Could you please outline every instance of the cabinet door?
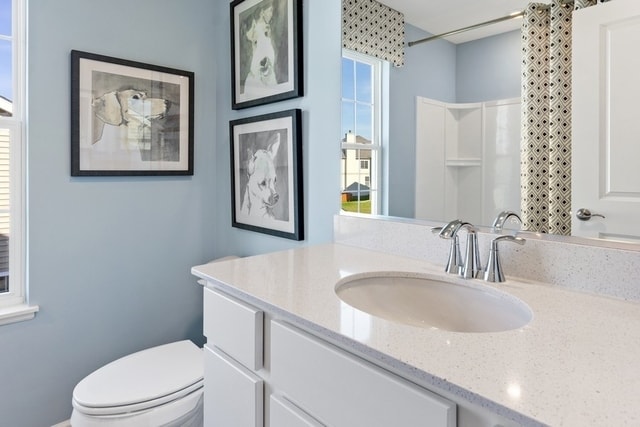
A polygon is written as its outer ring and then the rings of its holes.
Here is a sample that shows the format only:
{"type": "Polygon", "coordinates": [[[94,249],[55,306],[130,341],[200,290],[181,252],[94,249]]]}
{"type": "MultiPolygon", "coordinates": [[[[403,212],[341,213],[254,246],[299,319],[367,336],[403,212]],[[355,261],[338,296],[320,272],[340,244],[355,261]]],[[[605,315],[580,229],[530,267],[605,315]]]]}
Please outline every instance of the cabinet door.
{"type": "Polygon", "coordinates": [[[245,366],[253,370],[258,370],[262,368],[263,360],[263,312],[222,292],[208,288],[204,288],[204,335],[208,338],[208,342],[217,347],[245,366]]]}
{"type": "Polygon", "coordinates": [[[259,427],[263,427],[263,405],[264,387],[263,380],[219,350],[205,345],[205,396],[204,411],[205,425],[209,426],[259,427]]]}
{"type": "Polygon", "coordinates": [[[269,418],[271,427],[323,427],[323,425],[282,397],[271,395],[270,400],[270,414],[269,418]]]}
{"type": "Polygon", "coordinates": [[[454,427],[456,423],[456,404],[443,398],[331,345],[283,323],[271,322],[271,379],[274,389],[282,392],[290,400],[323,423],[335,427],[351,427],[355,426],[380,427],[396,426],[409,427],[454,427]]]}

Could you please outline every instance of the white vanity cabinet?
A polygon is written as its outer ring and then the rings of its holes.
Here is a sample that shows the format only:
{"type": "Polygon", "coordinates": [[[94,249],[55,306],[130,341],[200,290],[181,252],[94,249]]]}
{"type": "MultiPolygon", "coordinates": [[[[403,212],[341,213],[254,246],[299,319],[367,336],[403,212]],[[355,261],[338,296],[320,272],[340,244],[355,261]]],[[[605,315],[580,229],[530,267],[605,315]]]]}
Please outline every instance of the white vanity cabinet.
{"type": "Polygon", "coordinates": [[[204,415],[208,425],[259,427],[263,425],[264,381],[259,377],[215,347],[205,345],[205,390],[204,415]]]}
{"type": "Polygon", "coordinates": [[[456,407],[454,403],[299,329],[279,320],[271,320],[273,316],[217,289],[204,288],[204,333],[208,341],[205,347],[205,425],[226,425],[260,427],[377,426],[401,425],[405,427],[417,426],[456,427],[456,407]]]}
{"type": "Polygon", "coordinates": [[[269,415],[270,426],[287,427],[323,427],[323,425],[318,421],[314,419],[309,415],[283,397],[273,394],[270,397],[269,407],[270,417],[269,415]]]}
{"type": "Polygon", "coordinates": [[[412,426],[456,427],[456,404],[413,384],[294,327],[278,321],[272,321],[270,344],[271,372],[271,383],[274,388],[325,425],[339,427],[362,426],[412,426]]]}
{"type": "Polygon", "coordinates": [[[221,292],[204,288],[204,299],[203,331],[208,341],[204,348],[205,378],[204,411],[205,425],[248,427],[262,427],[264,423],[264,380],[255,373],[263,365],[263,312],[221,292]]]}

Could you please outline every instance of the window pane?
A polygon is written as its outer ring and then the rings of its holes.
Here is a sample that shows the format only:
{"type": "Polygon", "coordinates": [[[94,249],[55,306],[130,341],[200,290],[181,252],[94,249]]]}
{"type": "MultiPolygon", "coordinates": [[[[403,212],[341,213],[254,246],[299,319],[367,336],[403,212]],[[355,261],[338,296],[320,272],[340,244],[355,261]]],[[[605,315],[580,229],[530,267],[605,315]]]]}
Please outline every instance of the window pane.
{"type": "Polygon", "coordinates": [[[0,293],[8,291],[9,269],[9,232],[10,228],[9,215],[10,202],[9,197],[9,157],[10,135],[9,130],[0,128],[0,293]]]}
{"type": "Polygon", "coordinates": [[[11,41],[5,40],[0,40],[0,96],[6,99],[0,99],[0,115],[11,115],[5,113],[7,107],[6,102],[13,99],[12,72],[12,52],[11,41]]]}
{"type": "Polygon", "coordinates": [[[356,129],[355,124],[355,118],[354,103],[347,101],[342,101],[342,131],[343,139],[349,131],[355,133],[356,129]]]}
{"type": "Polygon", "coordinates": [[[341,169],[340,177],[342,190],[341,195],[342,209],[346,211],[369,214],[377,212],[379,208],[378,196],[376,189],[380,184],[378,180],[380,175],[376,161],[379,149],[377,116],[373,113],[377,111],[379,106],[374,104],[380,101],[377,72],[380,61],[360,54],[345,51],[342,63],[343,82],[353,81],[353,85],[343,84],[342,109],[342,124],[343,136],[342,141],[348,143],[342,146],[341,169]]]}
{"type": "Polygon", "coordinates": [[[353,100],[355,99],[354,76],[354,61],[343,57],[342,60],[342,99],[348,99],[353,100]]]}
{"type": "Polygon", "coordinates": [[[342,164],[341,184],[343,188],[341,200],[342,200],[342,209],[350,212],[371,213],[370,189],[369,186],[371,179],[370,164],[371,150],[362,150],[348,149],[343,151],[342,164]]]}
{"type": "Polygon", "coordinates": [[[372,110],[372,106],[364,104],[356,104],[356,134],[368,140],[368,143],[371,143],[373,135],[372,110]]]}
{"type": "Polygon", "coordinates": [[[0,0],[0,35],[11,36],[12,34],[12,0],[0,0]]]}
{"type": "Polygon", "coordinates": [[[372,67],[371,65],[359,62],[356,62],[356,100],[360,102],[372,103],[372,67]]]}

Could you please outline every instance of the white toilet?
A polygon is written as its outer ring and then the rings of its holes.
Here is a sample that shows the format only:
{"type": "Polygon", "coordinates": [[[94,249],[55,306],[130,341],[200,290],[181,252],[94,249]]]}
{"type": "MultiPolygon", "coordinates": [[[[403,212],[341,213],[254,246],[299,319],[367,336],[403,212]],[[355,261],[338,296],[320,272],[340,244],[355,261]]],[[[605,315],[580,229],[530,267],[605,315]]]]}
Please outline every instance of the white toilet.
{"type": "Polygon", "coordinates": [[[204,365],[202,350],[190,341],[185,340],[147,349],[121,358],[104,366],[90,374],[77,384],[73,392],[73,410],[70,422],[73,427],[113,426],[122,427],[160,426],[165,427],[203,427],[203,384],[204,365]]]}

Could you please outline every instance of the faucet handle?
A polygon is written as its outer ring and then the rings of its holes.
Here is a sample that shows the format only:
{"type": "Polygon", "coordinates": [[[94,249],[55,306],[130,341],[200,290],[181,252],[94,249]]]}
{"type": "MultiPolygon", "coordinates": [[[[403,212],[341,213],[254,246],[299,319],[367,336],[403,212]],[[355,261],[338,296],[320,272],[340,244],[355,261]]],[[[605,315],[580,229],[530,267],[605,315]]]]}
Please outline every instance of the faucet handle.
{"type": "MultiPolygon", "coordinates": [[[[457,274],[462,265],[461,261],[462,259],[459,246],[459,239],[457,235],[453,235],[450,239],[451,241],[449,254],[446,267],[445,268],[445,272],[451,274],[457,274]]],[[[433,227],[430,231],[434,234],[440,234],[443,228],[444,227],[433,227]]]]}
{"type": "Polygon", "coordinates": [[[451,274],[458,274],[463,267],[461,252],[460,253],[459,237],[456,235],[451,238],[450,250],[448,259],[447,264],[445,268],[445,272],[451,274]]]}
{"type": "Polygon", "coordinates": [[[503,235],[497,237],[492,240],[486,269],[484,273],[484,280],[488,282],[504,282],[505,280],[500,261],[498,249],[498,243],[501,241],[506,241],[515,243],[521,245],[525,245],[526,239],[509,235],[503,235]]]}
{"type": "Polygon", "coordinates": [[[492,248],[494,247],[497,249],[498,242],[503,241],[509,241],[520,245],[524,245],[526,241],[526,239],[519,237],[518,237],[511,235],[502,235],[497,237],[492,240],[492,248]]]}
{"type": "Polygon", "coordinates": [[[443,237],[442,230],[446,227],[433,227],[430,231],[434,234],[438,234],[442,238],[449,239],[451,240],[449,253],[447,263],[445,268],[445,272],[451,274],[457,274],[462,267],[462,258],[459,245],[459,239],[456,233],[452,233],[450,237],[443,237]]]}
{"type": "Polygon", "coordinates": [[[455,220],[451,221],[444,226],[440,228],[439,236],[444,239],[448,239],[453,237],[457,235],[457,233],[462,226],[467,225],[471,225],[458,219],[455,220]]]}
{"type": "Polygon", "coordinates": [[[467,279],[472,278],[476,278],[481,274],[483,270],[480,259],[476,233],[476,229],[471,223],[456,219],[443,226],[439,233],[439,237],[446,239],[452,239],[451,249],[448,263],[446,268],[446,272],[451,273],[457,273],[461,276],[467,279]],[[461,260],[458,241],[458,233],[461,228],[467,230],[467,242],[464,260],[461,260]]]}

